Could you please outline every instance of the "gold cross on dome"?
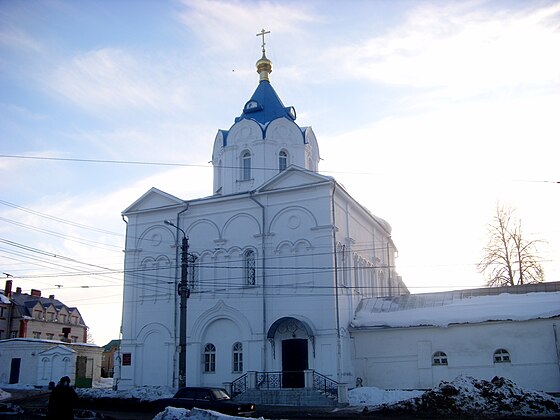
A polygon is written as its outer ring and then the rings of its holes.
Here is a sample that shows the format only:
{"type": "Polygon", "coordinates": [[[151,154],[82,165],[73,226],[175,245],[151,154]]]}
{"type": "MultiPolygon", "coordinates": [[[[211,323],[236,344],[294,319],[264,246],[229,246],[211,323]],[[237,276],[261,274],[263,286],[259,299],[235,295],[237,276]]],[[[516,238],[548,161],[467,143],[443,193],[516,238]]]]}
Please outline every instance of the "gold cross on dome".
{"type": "Polygon", "coordinates": [[[260,33],[256,34],[256,36],[262,36],[262,51],[264,54],[265,50],[265,46],[266,44],[264,38],[265,34],[270,34],[270,31],[265,31],[265,29],[262,29],[260,33]]]}

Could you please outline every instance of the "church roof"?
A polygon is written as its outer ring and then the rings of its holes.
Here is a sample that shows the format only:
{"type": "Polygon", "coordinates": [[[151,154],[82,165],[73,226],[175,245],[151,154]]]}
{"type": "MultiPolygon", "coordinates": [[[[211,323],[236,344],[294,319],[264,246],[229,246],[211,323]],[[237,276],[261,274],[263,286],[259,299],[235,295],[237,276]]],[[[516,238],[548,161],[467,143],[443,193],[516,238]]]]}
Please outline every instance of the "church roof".
{"type": "Polygon", "coordinates": [[[291,107],[285,107],[278,95],[268,80],[261,80],[250,100],[245,105],[242,114],[234,120],[237,122],[243,119],[252,119],[263,125],[267,124],[275,119],[284,117],[295,121],[295,114],[290,114],[291,107]]]}
{"type": "Polygon", "coordinates": [[[466,324],[493,321],[524,321],[534,319],[543,319],[560,316],[560,282],[545,283],[516,286],[451,291],[372,298],[363,299],[357,309],[352,325],[356,328],[394,328],[426,326],[446,327],[455,324],[466,324]]]}

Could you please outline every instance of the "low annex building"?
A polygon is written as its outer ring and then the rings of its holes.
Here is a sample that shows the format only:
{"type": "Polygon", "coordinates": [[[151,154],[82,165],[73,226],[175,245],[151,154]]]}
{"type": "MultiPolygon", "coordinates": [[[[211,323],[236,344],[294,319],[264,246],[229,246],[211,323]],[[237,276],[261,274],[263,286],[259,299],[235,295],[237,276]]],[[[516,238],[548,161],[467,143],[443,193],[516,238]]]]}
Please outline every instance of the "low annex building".
{"type": "Polygon", "coordinates": [[[39,387],[46,387],[51,381],[57,383],[64,376],[70,376],[73,385],[80,387],[89,387],[101,377],[101,366],[102,348],[93,344],[79,343],[66,343],[46,340],[27,338],[17,338],[13,339],[0,340],[0,384],[16,385],[27,385],[39,387]]]}
{"type": "Polygon", "coordinates": [[[476,289],[363,299],[349,330],[354,340],[356,373],[363,385],[385,388],[425,389],[437,386],[441,380],[450,381],[461,374],[488,380],[495,376],[503,376],[526,388],[560,393],[560,282],[518,286],[476,289]]]}

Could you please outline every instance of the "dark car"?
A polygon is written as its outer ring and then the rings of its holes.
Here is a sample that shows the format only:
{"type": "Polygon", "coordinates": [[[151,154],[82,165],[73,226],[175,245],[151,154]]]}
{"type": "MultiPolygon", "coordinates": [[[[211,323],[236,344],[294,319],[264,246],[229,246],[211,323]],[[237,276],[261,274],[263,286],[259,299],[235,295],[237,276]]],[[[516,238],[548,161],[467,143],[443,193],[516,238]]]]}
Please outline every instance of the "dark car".
{"type": "Polygon", "coordinates": [[[186,387],[178,390],[173,398],[162,399],[156,400],[156,407],[162,411],[169,406],[179,408],[191,409],[194,407],[216,411],[225,414],[240,416],[248,416],[253,414],[255,410],[254,404],[238,403],[232,400],[225,390],[221,388],[201,387],[186,387]]]}

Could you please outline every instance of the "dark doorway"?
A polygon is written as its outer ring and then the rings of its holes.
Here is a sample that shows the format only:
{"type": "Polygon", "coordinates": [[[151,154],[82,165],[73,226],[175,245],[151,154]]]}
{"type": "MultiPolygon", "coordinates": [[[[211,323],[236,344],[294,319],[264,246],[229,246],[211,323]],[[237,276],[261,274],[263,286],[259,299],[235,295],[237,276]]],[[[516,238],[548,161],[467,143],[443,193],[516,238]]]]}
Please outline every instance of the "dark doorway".
{"type": "Polygon", "coordinates": [[[303,388],[305,385],[304,370],[308,369],[308,339],[290,339],[282,341],[282,388],[303,388]]]}
{"type": "Polygon", "coordinates": [[[11,367],[10,371],[9,384],[17,384],[19,381],[21,358],[12,358],[11,361],[11,367]]]}

